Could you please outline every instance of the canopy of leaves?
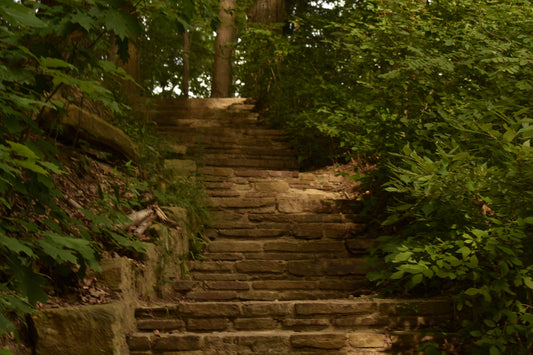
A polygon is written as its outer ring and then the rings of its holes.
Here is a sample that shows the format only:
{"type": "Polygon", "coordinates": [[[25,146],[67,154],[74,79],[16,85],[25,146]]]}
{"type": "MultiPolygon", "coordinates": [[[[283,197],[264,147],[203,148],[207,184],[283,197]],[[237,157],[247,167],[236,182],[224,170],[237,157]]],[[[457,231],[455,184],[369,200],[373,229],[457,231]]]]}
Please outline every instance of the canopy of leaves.
{"type": "Polygon", "coordinates": [[[528,1],[477,1],[361,0],[338,2],[313,2],[293,7],[291,23],[285,34],[265,28],[250,28],[241,45],[244,66],[241,75],[245,84],[241,91],[265,102],[273,122],[289,128],[305,162],[312,166],[333,159],[354,159],[375,164],[377,168],[362,180],[373,192],[373,199],[364,203],[384,228],[395,232],[375,251],[374,263],[380,266],[368,276],[380,285],[383,291],[454,295],[461,315],[463,335],[470,340],[469,352],[484,354],[514,353],[523,354],[531,351],[533,340],[533,315],[531,302],[533,271],[533,151],[531,147],[533,124],[531,97],[533,89],[533,5],[528,1]]]}

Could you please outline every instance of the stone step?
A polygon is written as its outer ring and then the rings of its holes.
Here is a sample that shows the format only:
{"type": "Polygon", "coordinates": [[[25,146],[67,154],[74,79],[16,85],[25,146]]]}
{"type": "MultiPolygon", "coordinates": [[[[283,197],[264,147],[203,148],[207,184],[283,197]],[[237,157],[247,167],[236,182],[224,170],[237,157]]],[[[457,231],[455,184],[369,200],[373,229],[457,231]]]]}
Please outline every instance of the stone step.
{"type": "Polygon", "coordinates": [[[200,164],[213,167],[227,167],[250,168],[263,169],[267,170],[276,169],[282,170],[287,169],[298,169],[298,164],[296,159],[290,159],[274,156],[267,156],[258,158],[241,156],[234,156],[226,154],[209,154],[201,156],[197,159],[200,164]]]}
{"type": "Polygon", "coordinates": [[[218,221],[212,223],[211,229],[205,233],[210,239],[225,238],[250,239],[280,237],[293,237],[304,240],[317,239],[333,239],[340,240],[357,238],[366,230],[366,224],[345,222],[337,223],[295,223],[253,222],[245,221],[241,222],[231,221],[218,221]]]}
{"type": "Polygon", "coordinates": [[[315,330],[320,323],[320,329],[339,330],[357,330],[385,326],[393,330],[414,330],[430,325],[445,324],[452,319],[453,305],[449,299],[386,299],[366,297],[347,299],[270,301],[220,302],[192,302],[183,301],[175,304],[141,307],[136,310],[137,328],[144,331],[159,330],[160,332],[177,330],[182,331],[198,331],[205,330],[231,331],[259,329],[251,323],[258,321],[271,320],[260,329],[272,330],[315,330]],[[192,328],[191,325],[201,320],[207,320],[205,325],[213,327],[213,323],[218,323],[217,329],[204,329],[192,328]]]}
{"type": "Polygon", "coordinates": [[[284,144],[272,145],[264,147],[265,146],[244,146],[239,143],[233,143],[231,144],[226,144],[222,147],[204,146],[192,146],[188,148],[188,154],[199,156],[203,154],[206,155],[212,154],[241,155],[247,157],[261,157],[268,156],[288,158],[295,159],[296,153],[294,150],[284,144]]]}
{"type": "Polygon", "coordinates": [[[266,213],[318,213],[329,214],[342,211],[348,213],[353,212],[354,207],[351,201],[340,199],[322,198],[299,195],[300,196],[274,197],[211,197],[208,202],[214,210],[237,212],[266,213]]]}
{"type": "Polygon", "coordinates": [[[356,238],[348,240],[303,240],[291,237],[280,238],[241,240],[218,238],[210,242],[207,246],[204,256],[210,260],[257,260],[293,260],[346,258],[355,255],[364,255],[368,249],[377,245],[377,243],[374,238],[366,237],[356,238]]]}
{"type": "Polygon", "coordinates": [[[186,125],[184,120],[184,125],[161,127],[165,130],[161,133],[165,136],[172,136],[185,143],[225,143],[235,145],[247,145],[255,140],[255,147],[271,146],[277,143],[282,143],[287,144],[287,140],[286,135],[283,130],[278,130],[252,125],[249,127],[231,127],[221,126],[195,127],[190,125],[186,125]]]}
{"type": "Polygon", "coordinates": [[[365,260],[360,258],[315,258],[288,260],[264,259],[239,259],[237,255],[225,254],[224,256],[214,260],[191,261],[187,263],[189,274],[186,281],[202,281],[202,284],[176,282],[176,290],[191,299],[197,299],[201,296],[202,300],[209,298],[213,300],[248,299],[262,299],[266,300],[283,299],[311,299],[345,297],[351,295],[360,295],[370,291],[368,282],[366,278],[365,260]],[[202,293],[189,293],[200,289],[202,293]],[[219,293],[225,287],[229,288],[225,292],[219,293]],[[223,282],[230,282],[226,286],[223,282]],[[207,291],[209,295],[203,295],[207,291]]]}
{"type": "MultiPolygon", "coordinates": [[[[299,289],[275,290],[267,289],[269,290],[213,290],[199,287],[189,290],[176,291],[176,295],[185,299],[197,302],[210,301],[263,301],[296,300],[321,300],[341,297],[346,298],[368,293],[370,289],[367,282],[363,280],[349,282],[349,285],[355,285],[359,292],[343,289],[339,287],[327,289],[307,289],[303,290],[299,289]]],[[[177,285],[178,289],[182,285],[177,285]]]]}
{"type": "Polygon", "coordinates": [[[364,298],[334,299],[320,301],[284,301],[266,302],[258,301],[236,302],[190,302],[138,308],[136,314],[138,332],[131,335],[128,341],[132,351],[189,351],[198,350],[209,353],[215,350],[224,353],[253,351],[261,353],[263,345],[268,353],[292,354],[301,351],[317,351],[322,352],[330,350],[344,351],[371,350],[379,351],[397,349],[408,343],[412,347],[414,331],[436,326],[449,328],[452,320],[453,308],[450,301],[444,299],[422,300],[396,300],[364,298]],[[255,348],[245,348],[242,344],[254,344],[255,348]]]}
{"type": "Polygon", "coordinates": [[[257,225],[265,223],[297,224],[302,223],[306,224],[321,223],[353,223],[364,224],[365,221],[359,214],[337,212],[327,213],[309,213],[305,212],[299,213],[281,213],[277,214],[251,213],[242,213],[231,211],[213,211],[211,220],[212,224],[222,227],[226,225],[225,223],[231,224],[235,226],[241,225],[245,226],[250,224],[257,225]]]}
{"type": "Polygon", "coordinates": [[[392,351],[396,349],[388,345],[388,339],[394,336],[396,340],[397,335],[385,333],[371,332],[308,332],[304,333],[288,331],[242,331],[237,333],[229,332],[198,333],[194,332],[162,334],[155,335],[144,333],[136,333],[130,336],[128,340],[132,355],[165,354],[251,354],[357,354],[368,354],[369,349],[381,353],[388,350],[392,351]],[[362,352],[356,352],[359,347],[362,352]]]}

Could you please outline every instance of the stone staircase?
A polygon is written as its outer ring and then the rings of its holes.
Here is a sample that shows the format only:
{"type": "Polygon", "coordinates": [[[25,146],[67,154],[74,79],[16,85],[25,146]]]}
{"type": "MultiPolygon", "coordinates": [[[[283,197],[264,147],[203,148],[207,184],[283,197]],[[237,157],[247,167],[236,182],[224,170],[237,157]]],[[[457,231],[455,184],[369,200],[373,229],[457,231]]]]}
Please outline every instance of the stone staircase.
{"type": "Polygon", "coordinates": [[[206,233],[210,241],[205,252],[205,260],[191,261],[188,265],[190,273],[186,280],[174,280],[173,289],[180,302],[139,308],[136,313],[138,331],[128,338],[131,354],[356,354],[411,353],[424,334],[423,330],[435,326],[447,326],[451,321],[452,307],[447,300],[390,300],[367,297],[372,291],[364,276],[363,257],[374,241],[365,235],[365,225],[350,205],[350,200],[357,192],[347,180],[328,169],[312,172],[298,172],[296,156],[280,131],[262,127],[252,105],[241,99],[194,99],[189,101],[175,100],[160,100],[156,119],[162,135],[170,141],[175,140],[172,159],[167,160],[165,164],[182,174],[198,173],[205,182],[213,211],[212,227],[206,233]]]}

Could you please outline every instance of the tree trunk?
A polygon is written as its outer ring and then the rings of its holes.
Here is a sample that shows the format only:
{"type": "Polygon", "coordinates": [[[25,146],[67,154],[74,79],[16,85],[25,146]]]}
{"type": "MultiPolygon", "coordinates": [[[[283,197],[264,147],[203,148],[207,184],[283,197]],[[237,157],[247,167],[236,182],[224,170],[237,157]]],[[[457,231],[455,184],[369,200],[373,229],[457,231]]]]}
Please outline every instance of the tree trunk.
{"type": "Polygon", "coordinates": [[[183,56],[183,75],[182,90],[184,98],[188,99],[189,95],[190,68],[189,58],[190,50],[190,37],[189,32],[186,28],[184,29],[183,40],[184,49],[183,56]]]}
{"type": "Polygon", "coordinates": [[[232,81],[232,72],[231,68],[232,62],[233,43],[235,35],[235,20],[233,12],[235,11],[236,0],[220,0],[219,17],[220,22],[218,26],[215,41],[215,47],[214,68],[213,73],[211,97],[230,97],[230,93],[232,81]]]}
{"type": "Polygon", "coordinates": [[[248,11],[248,21],[252,23],[270,24],[275,23],[281,23],[285,22],[286,18],[285,0],[256,0],[252,7],[248,11]]]}

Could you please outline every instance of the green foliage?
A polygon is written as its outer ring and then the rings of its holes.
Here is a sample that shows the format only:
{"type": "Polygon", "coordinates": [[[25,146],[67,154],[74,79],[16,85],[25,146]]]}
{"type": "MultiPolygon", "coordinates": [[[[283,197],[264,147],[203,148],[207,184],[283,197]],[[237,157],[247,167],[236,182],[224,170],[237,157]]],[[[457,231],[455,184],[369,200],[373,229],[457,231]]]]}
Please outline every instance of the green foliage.
{"type": "Polygon", "coordinates": [[[101,85],[103,75],[123,79],[127,76],[111,62],[104,60],[109,54],[114,37],[118,53],[125,59],[129,37],[139,33],[140,28],[134,17],[120,10],[127,3],[120,1],[55,1],[52,6],[39,2],[17,2],[7,0],[0,5],[0,132],[0,259],[4,261],[0,267],[0,334],[17,332],[11,317],[23,318],[24,313],[33,313],[37,302],[46,302],[48,283],[59,275],[76,274],[82,278],[87,269],[100,270],[97,234],[106,234],[122,248],[140,249],[139,245],[114,231],[119,216],[111,216],[103,222],[100,216],[88,215],[93,221],[92,229],[86,229],[84,224],[68,216],[57,203],[62,197],[53,177],[66,173],[54,157],[58,152],[54,146],[39,137],[43,135],[39,125],[42,115],[50,107],[61,111],[62,105],[54,96],[61,91],[72,94],[67,99],[76,101],[76,96],[102,103],[117,112],[120,108],[112,93],[101,85]]]}
{"type": "Polygon", "coordinates": [[[205,248],[206,241],[202,233],[206,227],[208,227],[210,218],[209,209],[203,183],[195,177],[181,178],[166,176],[162,181],[170,181],[170,183],[165,183],[157,189],[153,191],[154,195],[162,205],[177,206],[187,209],[188,215],[188,224],[187,228],[191,234],[189,239],[190,243],[190,252],[188,256],[193,259],[200,258],[205,248]]]}
{"type": "Polygon", "coordinates": [[[531,3],[526,1],[463,1],[459,2],[387,1],[368,0],[333,3],[323,7],[318,3],[294,6],[292,24],[285,36],[253,30],[244,45],[245,58],[252,56],[244,91],[264,100],[273,119],[291,130],[297,144],[305,156],[333,158],[354,158],[376,166],[362,181],[373,191],[374,200],[367,201],[367,206],[375,207],[370,214],[391,233],[374,252],[374,263],[379,266],[368,276],[380,285],[383,291],[428,295],[445,293],[454,296],[460,314],[462,333],[470,346],[464,352],[484,354],[530,353],[533,345],[533,314],[531,301],[533,273],[533,202],[532,125],[530,97],[533,89],[533,28],[531,3]],[[260,59],[257,54],[262,45],[270,54],[260,59]]]}

